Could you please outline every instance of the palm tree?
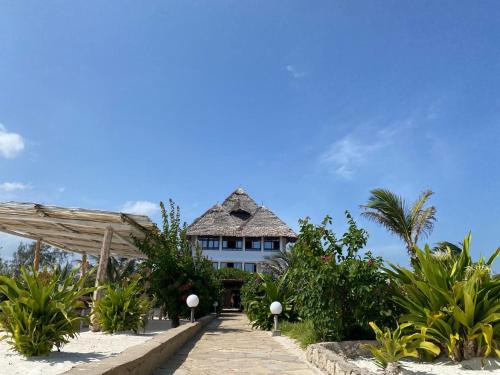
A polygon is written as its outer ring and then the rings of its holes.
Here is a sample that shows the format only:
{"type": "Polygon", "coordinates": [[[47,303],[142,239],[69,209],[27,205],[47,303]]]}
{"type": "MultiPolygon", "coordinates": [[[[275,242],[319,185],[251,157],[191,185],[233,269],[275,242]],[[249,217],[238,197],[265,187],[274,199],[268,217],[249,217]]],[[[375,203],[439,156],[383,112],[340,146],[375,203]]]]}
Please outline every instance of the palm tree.
{"type": "Polygon", "coordinates": [[[376,222],[383,226],[390,232],[398,236],[405,242],[407,250],[413,261],[415,258],[415,252],[414,248],[418,241],[419,237],[423,235],[428,236],[432,231],[434,226],[436,210],[434,206],[424,207],[428,199],[434,193],[430,190],[424,191],[414,203],[410,207],[402,197],[386,189],[373,189],[369,198],[367,204],[360,206],[365,211],[361,214],[367,218],[376,222]]]}
{"type": "Polygon", "coordinates": [[[137,263],[135,259],[116,258],[110,255],[108,262],[106,273],[107,273],[106,280],[112,283],[119,283],[123,281],[132,277],[137,271],[137,263]]]}
{"type": "Polygon", "coordinates": [[[449,251],[452,255],[459,255],[462,251],[463,244],[460,242],[459,244],[455,244],[447,241],[441,241],[436,243],[432,250],[433,253],[445,253],[449,251]]]}
{"type": "Polygon", "coordinates": [[[262,264],[262,269],[264,273],[268,273],[278,277],[286,273],[293,265],[297,263],[297,257],[292,247],[291,249],[286,250],[282,250],[278,253],[271,256],[266,256],[265,260],[262,264]]]}

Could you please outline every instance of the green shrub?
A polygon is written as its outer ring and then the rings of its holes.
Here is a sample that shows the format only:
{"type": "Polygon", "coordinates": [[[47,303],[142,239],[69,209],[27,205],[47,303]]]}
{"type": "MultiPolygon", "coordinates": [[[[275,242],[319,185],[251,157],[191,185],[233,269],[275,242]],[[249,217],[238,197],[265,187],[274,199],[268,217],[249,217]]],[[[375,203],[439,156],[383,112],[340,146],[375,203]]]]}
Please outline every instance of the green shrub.
{"type": "Polygon", "coordinates": [[[220,291],[220,283],[217,277],[211,261],[204,257],[199,248],[193,253],[189,242],[186,237],[187,226],[181,223],[180,210],[171,199],[169,209],[165,208],[164,204],[160,203],[163,224],[161,228],[156,227],[147,233],[146,237],[142,240],[136,240],[137,247],[148,257],[143,263],[149,275],[148,279],[151,292],[158,302],[167,312],[173,327],[178,326],[180,317],[189,317],[190,311],[186,304],[186,298],[191,294],[199,295],[200,305],[195,310],[196,316],[202,316],[213,311],[213,302],[218,300],[220,291]]]}
{"type": "Polygon", "coordinates": [[[426,340],[425,329],[420,333],[415,333],[408,335],[403,335],[403,331],[412,325],[408,323],[399,325],[392,332],[388,327],[383,331],[373,322],[369,322],[375,334],[379,345],[377,346],[369,344],[362,345],[371,352],[374,357],[376,362],[380,367],[385,368],[391,363],[397,362],[403,358],[408,357],[421,358],[421,352],[426,352],[433,356],[439,355],[440,351],[438,346],[426,340]]]}
{"type": "Polygon", "coordinates": [[[298,239],[292,250],[296,259],[293,266],[289,269],[290,286],[296,295],[295,309],[302,320],[312,321],[320,341],[335,341],[373,338],[373,333],[369,328],[370,320],[385,326],[394,326],[399,315],[398,307],[391,299],[392,287],[387,281],[387,276],[381,268],[383,262],[381,258],[373,257],[369,251],[362,257],[357,254],[366,245],[368,234],[362,229],[358,228],[350,214],[346,212],[349,229],[339,240],[329,227],[331,219],[327,216],[320,225],[311,224],[309,219],[301,220],[298,239]]]}
{"type": "Polygon", "coordinates": [[[398,287],[395,299],[404,308],[404,314],[399,321],[411,324],[417,332],[425,327],[431,340],[445,348],[449,357],[456,361],[477,356],[487,356],[494,352],[500,357],[500,279],[491,277],[490,266],[500,252],[500,247],[487,261],[483,259],[473,264],[470,254],[470,245],[471,235],[464,239],[461,253],[457,257],[449,249],[447,254],[433,254],[427,245],[423,251],[415,247],[416,259],[414,272],[403,267],[392,265],[387,271],[398,287]]]}
{"type": "Polygon", "coordinates": [[[87,319],[78,315],[76,309],[84,306],[79,297],[90,294],[96,288],[83,288],[86,278],[76,279],[76,269],[64,277],[59,270],[52,274],[35,272],[29,273],[25,268],[21,266],[19,279],[16,280],[6,276],[0,276],[0,293],[4,295],[6,299],[0,303],[0,324],[9,334],[10,343],[14,350],[28,357],[48,354],[55,345],[59,351],[63,344],[67,343],[69,338],[74,338],[79,331],[81,322],[87,319]]]}
{"type": "Polygon", "coordinates": [[[254,287],[252,294],[248,293],[248,288],[243,294],[242,302],[245,310],[250,320],[253,327],[257,327],[266,330],[270,330],[273,325],[273,316],[270,311],[270,306],[272,302],[277,301],[281,303],[283,308],[280,318],[286,320],[293,319],[293,299],[291,291],[288,287],[288,282],[286,274],[275,280],[271,275],[258,273],[254,280],[254,287]]]}
{"type": "Polygon", "coordinates": [[[101,328],[105,332],[112,333],[131,330],[137,333],[140,328],[144,328],[145,316],[149,311],[151,304],[147,297],[143,296],[144,291],[139,284],[139,279],[136,278],[121,285],[113,284],[109,284],[104,287],[104,296],[99,300],[94,303],[94,313],[101,328]]]}
{"type": "Polygon", "coordinates": [[[313,322],[308,320],[304,321],[295,321],[297,322],[282,321],[280,324],[281,330],[283,334],[292,338],[298,341],[300,347],[304,348],[311,344],[318,342],[318,336],[314,328],[313,322]]]}

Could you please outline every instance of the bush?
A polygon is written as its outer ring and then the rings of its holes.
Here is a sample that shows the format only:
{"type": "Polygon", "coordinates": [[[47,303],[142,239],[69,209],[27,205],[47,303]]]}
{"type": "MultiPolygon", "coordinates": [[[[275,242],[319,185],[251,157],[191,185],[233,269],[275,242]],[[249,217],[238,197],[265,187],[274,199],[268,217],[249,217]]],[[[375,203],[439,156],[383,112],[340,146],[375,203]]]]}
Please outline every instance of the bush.
{"type": "Polygon", "coordinates": [[[392,265],[387,271],[397,286],[396,300],[404,310],[404,314],[399,321],[411,324],[417,332],[425,328],[431,340],[445,349],[449,357],[455,361],[459,361],[477,356],[487,356],[495,352],[500,358],[500,279],[491,277],[490,266],[500,252],[500,248],[495,251],[488,261],[481,259],[477,263],[473,263],[470,254],[470,245],[471,235],[464,239],[461,253],[457,257],[449,248],[447,253],[433,254],[427,245],[423,251],[415,247],[417,260],[412,271],[402,267],[392,265]]]}
{"type": "Polygon", "coordinates": [[[277,301],[281,303],[283,308],[283,313],[279,316],[283,319],[290,320],[294,319],[293,306],[293,299],[291,291],[288,287],[288,282],[286,274],[277,279],[270,275],[266,274],[257,274],[253,283],[247,283],[250,285],[243,293],[242,303],[253,327],[257,327],[266,330],[272,329],[274,318],[270,311],[270,306],[272,302],[277,301]]]}
{"type": "Polygon", "coordinates": [[[190,311],[186,304],[186,299],[189,294],[197,294],[201,302],[196,309],[196,316],[202,316],[212,311],[214,301],[218,300],[220,288],[220,284],[217,278],[211,261],[204,257],[198,248],[194,254],[186,237],[186,224],[181,224],[180,215],[180,210],[171,199],[168,211],[162,202],[160,205],[163,222],[162,229],[156,227],[146,235],[145,239],[135,242],[139,248],[147,257],[143,264],[149,274],[150,290],[160,305],[164,307],[174,327],[178,326],[180,317],[189,317],[190,311]]]}
{"type": "Polygon", "coordinates": [[[281,330],[283,334],[292,338],[298,341],[300,347],[304,348],[311,344],[318,342],[318,336],[315,330],[314,325],[312,321],[307,320],[305,321],[299,321],[295,322],[283,321],[280,324],[281,330]]]}
{"type": "Polygon", "coordinates": [[[252,273],[240,269],[234,268],[229,268],[225,267],[227,268],[222,268],[216,271],[217,276],[219,280],[230,279],[237,279],[245,281],[249,280],[252,276],[252,273]]]}
{"type": "Polygon", "coordinates": [[[150,308],[151,304],[147,297],[143,296],[144,291],[139,284],[139,279],[136,278],[129,282],[125,282],[123,285],[109,284],[104,287],[104,294],[102,298],[94,303],[94,311],[93,311],[102,330],[108,333],[112,333],[131,330],[137,333],[140,328],[144,328],[145,320],[144,319],[150,308]]]}
{"type": "Polygon", "coordinates": [[[369,322],[374,321],[380,324],[394,326],[398,316],[397,305],[391,300],[392,288],[387,282],[387,276],[381,269],[383,259],[374,257],[368,252],[362,257],[357,254],[366,244],[368,236],[363,229],[358,228],[350,214],[346,212],[349,229],[339,240],[328,226],[331,222],[330,217],[326,217],[320,225],[310,224],[309,219],[301,220],[298,239],[292,250],[297,259],[289,270],[291,288],[296,295],[295,304],[296,311],[303,320],[311,321],[320,341],[332,341],[373,338],[373,333],[369,328],[369,322]]]}
{"type": "Polygon", "coordinates": [[[14,350],[28,357],[48,354],[55,345],[59,351],[63,344],[68,343],[68,338],[75,338],[79,330],[81,322],[88,319],[78,315],[76,309],[84,307],[84,303],[79,298],[83,296],[92,293],[95,288],[83,288],[86,278],[76,279],[76,269],[64,277],[58,270],[48,277],[48,273],[29,272],[21,266],[19,281],[6,276],[0,276],[0,291],[6,298],[0,305],[0,324],[10,335],[10,343],[14,350]]]}

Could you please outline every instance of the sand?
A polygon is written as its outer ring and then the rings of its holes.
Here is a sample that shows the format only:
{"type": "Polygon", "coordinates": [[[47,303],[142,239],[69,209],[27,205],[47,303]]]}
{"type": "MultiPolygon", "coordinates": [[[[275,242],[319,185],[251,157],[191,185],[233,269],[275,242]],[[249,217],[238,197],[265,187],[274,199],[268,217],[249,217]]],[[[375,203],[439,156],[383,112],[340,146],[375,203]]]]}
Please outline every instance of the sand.
{"type": "MultiPolygon", "coordinates": [[[[488,375],[500,375],[500,361],[497,359],[489,358],[484,360],[480,358],[477,358],[465,361],[456,364],[446,359],[439,359],[431,363],[419,363],[414,361],[406,360],[401,361],[403,375],[488,375]]],[[[359,367],[365,368],[376,373],[383,374],[383,371],[378,367],[372,359],[359,357],[351,362],[359,367]]]]}
{"type": "Polygon", "coordinates": [[[114,356],[128,348],[146,342],[159,333],[163,332],[170,328],[170,322],[163,320],[153,320],[148,323],[146,333],[135,334],[132,332],[115,334],[111,335],[99,332],[93,332],[85,331],[79,334],[78,338],[73,339],[61,349],[61,352],[54,351],[49,356],[32,357],[28,359],[15,352],[10,349],[10,345],[5,341],[0,341],[0,374],[5,375],[49,375],[60,374],[69,370],[76,365],[86,362],[97,361],[110,356],[114,356]]]}

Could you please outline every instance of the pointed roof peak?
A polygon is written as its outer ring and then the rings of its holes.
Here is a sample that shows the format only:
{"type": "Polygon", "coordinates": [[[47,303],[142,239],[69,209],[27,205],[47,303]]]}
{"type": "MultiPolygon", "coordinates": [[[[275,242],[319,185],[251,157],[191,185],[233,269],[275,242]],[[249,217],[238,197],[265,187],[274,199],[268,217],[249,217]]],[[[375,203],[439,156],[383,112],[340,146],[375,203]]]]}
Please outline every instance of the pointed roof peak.
{"type": "Polygon", "coordinates": [[[187,235],[212,235],[254,237],[265,236],[282,236],[292,238],[296,238],[296,234],[268,208],[255,202],[242,187],[238,187],[220,204],[215,205],[192,223],[188,228],[187,235]]]}

